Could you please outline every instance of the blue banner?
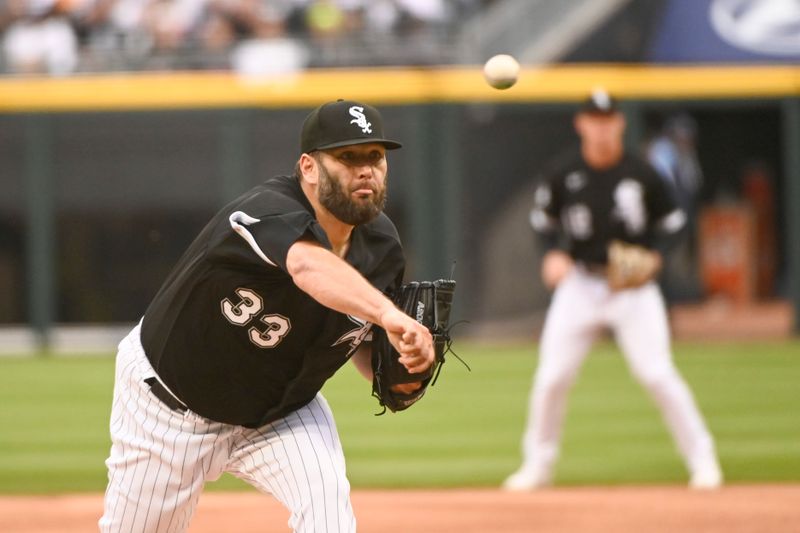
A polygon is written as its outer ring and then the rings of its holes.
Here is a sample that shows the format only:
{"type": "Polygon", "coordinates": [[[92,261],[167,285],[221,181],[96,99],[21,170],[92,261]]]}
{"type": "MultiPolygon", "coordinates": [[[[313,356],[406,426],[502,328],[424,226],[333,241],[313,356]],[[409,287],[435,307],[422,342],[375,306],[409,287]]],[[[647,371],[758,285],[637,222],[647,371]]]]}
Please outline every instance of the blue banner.
{"type": "Polygon", "coordinates": [[[656,63],[714,62],[719,63],[800,63],[800,0],[667,0],[660,23],[655,24],[655,33],[648,50],[647,60],[656,63]]]}

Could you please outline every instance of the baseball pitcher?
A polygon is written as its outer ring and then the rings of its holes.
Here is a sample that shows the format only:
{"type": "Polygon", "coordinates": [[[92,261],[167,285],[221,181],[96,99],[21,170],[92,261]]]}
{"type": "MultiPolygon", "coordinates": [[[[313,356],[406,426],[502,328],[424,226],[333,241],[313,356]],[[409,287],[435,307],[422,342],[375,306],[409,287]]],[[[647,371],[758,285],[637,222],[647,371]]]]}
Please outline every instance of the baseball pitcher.
{"type": "Polygon", "coordinates": [[[331,412],[319,389],[350,359],[370,381],[381,405],[395,411],[407,408],[422,396],[441,357],[454,281],[411,283],[413,291],[401,287],[405,261],[396,228],[382,211],[386,197],[387,152],[402,145],[384,137],[381,115],[375,108],[358,102],[338,100],[318,107],[305,119],[301,137],[301,153],[293,176],[279,176],[256,186],[222,209],[196,238],[158,292],[141,321],[119,345],[110,426],[113,447],[106,462],[109,477],[100,529],[106,532],[185,532],[205,483],[227,471],[277,499],[290,511],[289,527],[302,532],[353,532],[356,528],[343,452],[331,412]],[[422,310],[414,318],[402,309],[422,310]]]}

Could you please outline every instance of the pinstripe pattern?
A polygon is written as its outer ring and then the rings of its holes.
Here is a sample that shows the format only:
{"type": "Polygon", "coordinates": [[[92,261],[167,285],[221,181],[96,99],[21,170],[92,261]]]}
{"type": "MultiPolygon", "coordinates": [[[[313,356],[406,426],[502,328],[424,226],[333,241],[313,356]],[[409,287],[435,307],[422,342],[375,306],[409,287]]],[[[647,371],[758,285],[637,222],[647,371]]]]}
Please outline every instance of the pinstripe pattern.
{"type": "Polygon", "coordinates": [[[213,422],[190,411],[181,413],[170,409],[152,395],[143,380],[154,375],[141,347],[138,326],[119,344],[110,427],[112,446],[107,461],[109,481],[105,497],[103,517],[98,521],[102,532],[179,532],[187,530],[205,481],[214,481],[227,471],[278,499],[290,512],[289,525],[296,532],[355,532],[356,524],[349,497],[350,489],[346,476],[344,456],[330,408],[321,393],[310,403],[278,421],[256,429],[213,422]]]}

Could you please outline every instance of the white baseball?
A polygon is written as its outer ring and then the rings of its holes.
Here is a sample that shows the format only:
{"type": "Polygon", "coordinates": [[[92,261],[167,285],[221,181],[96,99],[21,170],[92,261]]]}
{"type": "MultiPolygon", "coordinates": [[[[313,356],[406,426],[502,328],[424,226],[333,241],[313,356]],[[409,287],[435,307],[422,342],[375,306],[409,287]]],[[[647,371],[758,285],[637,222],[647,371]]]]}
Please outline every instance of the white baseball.
{"type": "Polygon", "coordinates": [[[484,76],[488,84],[494,88],[502,90],[509,88],[517,82],[519,74],[520,66],[518,62],[513,56],[506,54],[498,54],[486,61],[483,70],[484,76]]]}

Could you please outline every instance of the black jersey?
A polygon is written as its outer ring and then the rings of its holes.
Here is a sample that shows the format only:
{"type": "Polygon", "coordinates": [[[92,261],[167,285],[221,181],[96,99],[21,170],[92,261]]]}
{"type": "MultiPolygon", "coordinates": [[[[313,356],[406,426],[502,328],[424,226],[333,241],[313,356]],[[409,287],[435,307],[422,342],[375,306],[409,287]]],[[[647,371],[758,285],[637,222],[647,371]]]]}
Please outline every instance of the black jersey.
{"type": "MultiPolygon", "coordinates": [[[[286,256],[291,245],[301,238],[313,238],[328,249],[332,248],[296,178],[278,176],[254,188],[221,210],[199,234],[167,279],[143,317],[141,333],[143,347],[158,376],[192,411],[219,422],[255,427],[281,417],[311,401],[327,379],[345,363],[368,334],[372,325],[325,307],[297,287],[286,271],[286,256]]],[[[382,292],[401,282],[405,263],[397,232],[391,221],[382,213],[374,221],[354,228],[345,260],[382,292]]]]}
{"type": "Polygon", "coordinates": [[[617,164],[606,170],[591,169],[579,154],[571,154],[567,159],[541,178],[535,194],[534,207],[531,213],[531,224],[539,233],[550,234],[560,231],[567,252],[577,261],[591,265],[605,265],[607,261],[607,248],[610,241],[616,239],[653,248],[660,234],[675,234],[685,225],[685,215],[677,205],[669,188],[650,165],[636,156],[625,154],[617,164]]]}

